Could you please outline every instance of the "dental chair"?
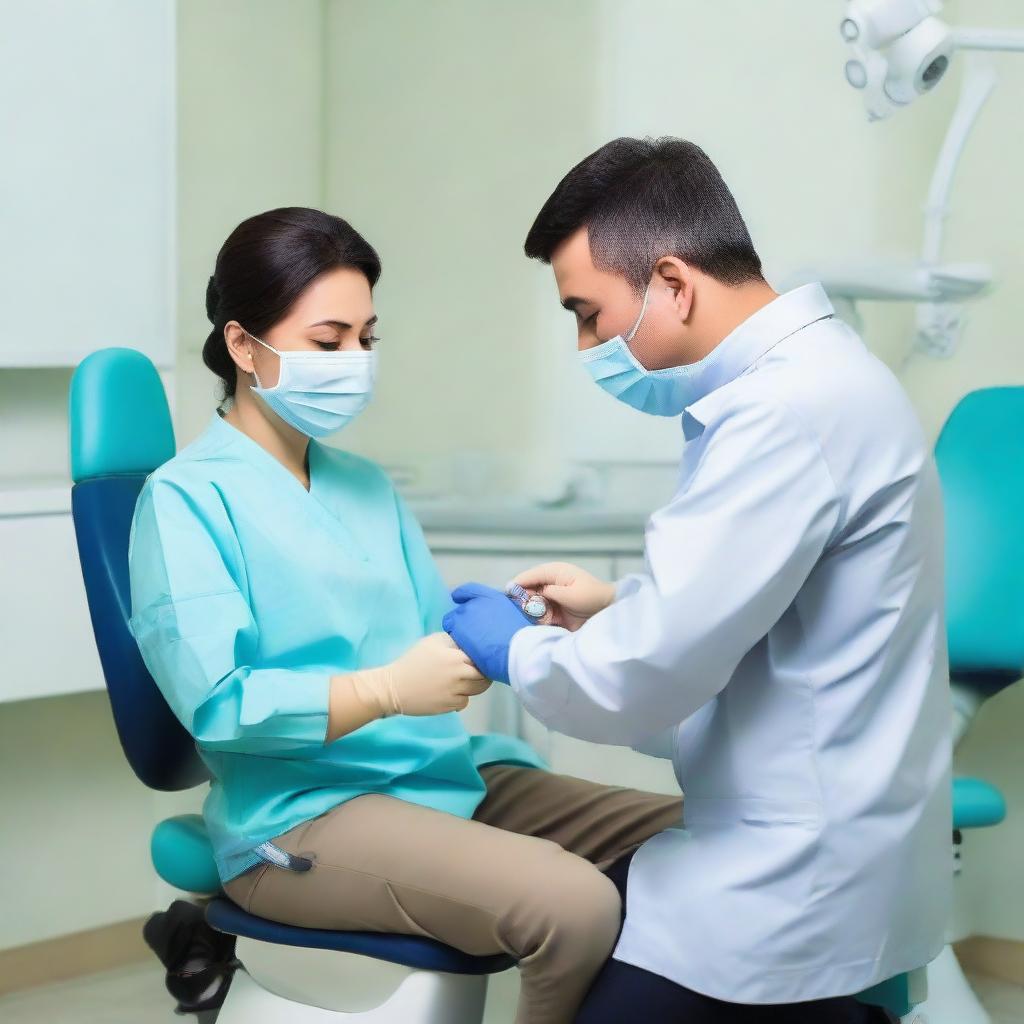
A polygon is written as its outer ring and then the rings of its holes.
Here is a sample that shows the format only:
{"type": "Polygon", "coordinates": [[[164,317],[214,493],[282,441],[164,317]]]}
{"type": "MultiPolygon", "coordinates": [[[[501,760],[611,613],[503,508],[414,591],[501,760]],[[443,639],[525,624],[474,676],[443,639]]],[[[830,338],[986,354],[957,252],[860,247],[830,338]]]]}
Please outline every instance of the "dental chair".
{"type": "MultiPolygon", "coordinates": [[[[481,1024],[488,976],[510,968],[514,961],[503,955],[473,957],[431,940],[413,936],[310,929],[282,925],[247,913],[224,896],[201,816],[184,815],[160,821],[151,837],[151,856],[158,875],[173,887],[207,900],[206,919],[214,929],[237,937],[236,955],[240,962],[217,1020],[226,1024],[481,1024]]],[[[131,613],[127,552],[135,502],[147,475],[175,453],[173,429],[163,386],[154,365],[138,351],[114,348],[93,353],[78,366],[71,382],[69,406],[73,517],[92,624],[120,741],[129,763],[142,783],[159,791],[179,791],[199,785],[210,778],[190,736],[173,715],[144,664],[127,624],[131,613]]]]}
{"type": "MultiPolygon", "coordinates": [[[[942,429],[935,451],[942,485],[946,525],[947,624],[954,717],[953,736],[955,744],[964,736],[982,704],[1024,675],[1024,532],[1021,528],[1021,510],[1024,506],[1024,387],[998,387],[974,391],[959,401],[942,429]]],[[[974,995],[949,944],[929,969],[929,997],[925,1006],[931,1024],[989,1024],[990,1018],[974,995]]],[[[961,873],[961,847],[964,830],[998,825],[1007,813],[1004,798],[997,788],[986,780],[960,777],[954,781],[953,871],[956,878],[961,873]]],[[[955,913],[947,938],[951,944],[971,934],[970,924],[955,913]]]]}
{"type": "MultiPolygon", "coordinates": [[[[171,886],[206,901],[206,920],[217,930],[237,937],[236,955],[242,966],[235,974],[216,1022],[229,1024],[481,1024],[488,977],[514,966],[504,955],[473,957],[431,940],[411,936],[310,929],[282,925],[247,913],[224,896],[201,815],[170,817],[157,825],[151,838],[151,858],[157,874],[171,886]]],[[[162,383],[152,362],[134,350],[113,347],[93,353],[77,367],[71,383],[69,409],[73,516],[92,624],[119,737],[127,760],[142,783],[158,791],[180,791],[210,779],[191,736],[175,718],[147,670],[127,626],[131,614],[127,551],[134,506],[147,475],[175,454],[173,429],[162,383]]],[[[924,968],[885,981],[858,997],[911,1024],[924,1020],[912,1011],[926,996],[924,968]]]]}

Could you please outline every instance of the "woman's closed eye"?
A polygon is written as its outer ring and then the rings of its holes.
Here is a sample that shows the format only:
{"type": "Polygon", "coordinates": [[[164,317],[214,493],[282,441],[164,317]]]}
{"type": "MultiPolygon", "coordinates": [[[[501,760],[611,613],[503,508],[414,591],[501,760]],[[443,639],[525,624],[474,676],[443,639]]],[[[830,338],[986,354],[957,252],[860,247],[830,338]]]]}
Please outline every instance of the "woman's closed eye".
{"type": "MultiPolygon", "coordinates": [[[[313,339],[320,350],[328,352],[333,352],[338,351],[343,343],[337,340],[327,341],[317,340],[313,339]]],[[[374,335],[359,338],[361,347],[367,350],[371,350],[376,344],[380,342],[381,338],[374,335]]]]}

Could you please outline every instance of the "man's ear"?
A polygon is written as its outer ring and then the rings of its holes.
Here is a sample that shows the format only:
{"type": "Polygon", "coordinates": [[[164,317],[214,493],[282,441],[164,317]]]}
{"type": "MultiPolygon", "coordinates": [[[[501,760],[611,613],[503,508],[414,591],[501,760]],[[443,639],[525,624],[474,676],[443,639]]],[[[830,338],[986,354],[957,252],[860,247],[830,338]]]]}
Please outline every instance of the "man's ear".
{"type": "Polygon", "coordinates": [[[671,293],[671,301],[682,324],[689,319],[693,303],[696,272],[686,263],[674,256],[667,256],[659,260],[655,267],[653,278],[653,286],[667,288],[671,293]]]}

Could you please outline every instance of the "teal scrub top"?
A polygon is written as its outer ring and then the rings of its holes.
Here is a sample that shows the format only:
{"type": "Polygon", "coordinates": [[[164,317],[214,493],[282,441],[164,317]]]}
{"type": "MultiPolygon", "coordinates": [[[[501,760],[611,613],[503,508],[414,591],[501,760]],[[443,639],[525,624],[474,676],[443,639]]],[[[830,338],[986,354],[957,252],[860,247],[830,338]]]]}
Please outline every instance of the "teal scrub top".
{"type": "Polygon", "coordinates": [[[486,793],[478,768],[496,762],[542,767],[543,763],[525,743],[506,736],[468,736],[457,713],[425,717],[398,716],[376,721],[326,745],[330,676],[391,662],[427,633],[436,632],[451,603],[419,526],[385,474],[371,462],[311,440],[308,451],[309,491],[265,449],[217,415],[203,435],[148,477],[135,508],[129,551],[132,609],[131,627],[146,665],[177,717],[193,736],[213,779],[203,810],[223,882],[259,862],[254,847],[359,795],[384,794],[469,819],[486,793]]]}

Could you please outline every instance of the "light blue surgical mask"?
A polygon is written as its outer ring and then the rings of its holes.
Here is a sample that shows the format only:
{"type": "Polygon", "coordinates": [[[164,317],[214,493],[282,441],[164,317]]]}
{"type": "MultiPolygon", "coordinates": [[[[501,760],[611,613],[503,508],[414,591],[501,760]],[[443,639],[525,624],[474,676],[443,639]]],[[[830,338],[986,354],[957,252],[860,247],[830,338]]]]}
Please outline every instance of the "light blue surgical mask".
{"type": "Polygon", "coordinates": [[[278,383],[272,388],[264,388],[253,370],[257,385],[251,388],[279,416],[297,430],[313,438],[320,438],[341,430],[364,409],[372,396],[377,366],[377,353],[373,351],[279,351],[250,333],[245,332],[256,342],[278,355],[280,362],[278,383]]]}
{"type": "Polygon", "coordinates": [[[648,307],[650,288],[648,284],[639,316],[629,332],[580,353],[580,359],[596,383],[609,394],[640,412],[661,416],[680,416],[686,407],[699,397],[697,384],[700,372],[711,356],[697,363],[660,370],[649,370],[640,363],[629,347],[639,328],[648,307]]]}

